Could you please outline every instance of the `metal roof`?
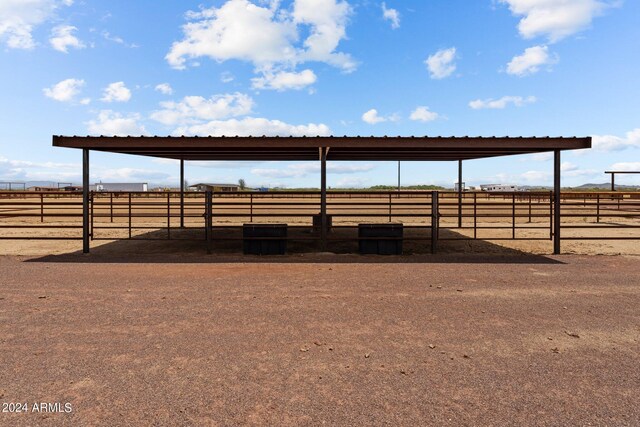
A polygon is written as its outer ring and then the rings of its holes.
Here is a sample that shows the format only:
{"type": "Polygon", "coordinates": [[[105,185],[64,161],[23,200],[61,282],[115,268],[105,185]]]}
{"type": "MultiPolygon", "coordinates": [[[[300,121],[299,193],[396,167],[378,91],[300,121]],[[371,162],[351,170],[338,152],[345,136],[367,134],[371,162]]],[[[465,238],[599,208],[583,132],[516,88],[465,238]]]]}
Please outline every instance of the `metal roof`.
{"type": "Polygon", "coordinates": [[[381,160],[423,161],[427,160],[438,161],[461,160],[552,151],[591,148],[591,137],[428,137],[376,137],[372,136],[286,137],[252,136],[248,137],[230,136],[214,137],[126,136],[122,137],[62,136],[53,136],[53,146],[86,149],[107,152],[186,160],[319,160],[320,148],[328,148],[327,160],[372,161],[381,160]]]}

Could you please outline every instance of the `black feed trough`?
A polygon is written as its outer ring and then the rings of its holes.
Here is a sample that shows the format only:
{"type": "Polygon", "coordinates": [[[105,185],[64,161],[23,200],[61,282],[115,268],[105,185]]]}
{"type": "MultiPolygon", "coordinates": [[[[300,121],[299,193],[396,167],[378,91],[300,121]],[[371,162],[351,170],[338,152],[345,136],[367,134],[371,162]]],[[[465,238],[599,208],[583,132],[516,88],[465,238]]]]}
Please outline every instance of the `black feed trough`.
{"type": "Polygon", "coordinates": [[[286,253],[287,241],[287,224],[261,224],[249,223],[243,225],[243,250],[244,254],[259,255],[283,255],[286,253]]]}
{"type": "Polygon", "coordinates": [[[382,224],[359,224],[358,228],[359,248],[360,254],[397,255],[401,255],[403,251],[403,225],[400,223],[386,223],[382,224]]]}

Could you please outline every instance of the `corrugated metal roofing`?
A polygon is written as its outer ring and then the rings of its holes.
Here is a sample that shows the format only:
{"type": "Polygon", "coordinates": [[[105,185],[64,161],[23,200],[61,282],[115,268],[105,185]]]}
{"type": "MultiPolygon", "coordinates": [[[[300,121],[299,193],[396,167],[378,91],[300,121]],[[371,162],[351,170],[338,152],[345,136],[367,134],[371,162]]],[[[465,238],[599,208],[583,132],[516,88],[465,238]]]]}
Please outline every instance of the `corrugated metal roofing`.
{"type": "Polygon", "coordinates": [[[218,137],[178,136],[126,136],[117,137],[95,136],[53,136],[53,146],[87,149],[98,151],[187,160],[318,160],[321,148],[327,149],[327,160],[369,160],[404,160],[464,160],[499,156],[545,152],[557,150],[582,149],[591,147],[591,137],[451,137],[351,136],[303,136],[299,137],[289,136],[222,136],[218,137]]]}

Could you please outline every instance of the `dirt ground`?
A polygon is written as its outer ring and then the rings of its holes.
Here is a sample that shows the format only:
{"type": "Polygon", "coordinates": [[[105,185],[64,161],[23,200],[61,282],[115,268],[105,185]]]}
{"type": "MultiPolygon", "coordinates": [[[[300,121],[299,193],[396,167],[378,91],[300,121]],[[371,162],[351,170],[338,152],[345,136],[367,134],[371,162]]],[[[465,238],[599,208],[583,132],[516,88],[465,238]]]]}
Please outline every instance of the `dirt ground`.
{"type": "Polygon", "coordinates": [[[218,255],[139,254],[113,250],[86,256],[72,254],[37,257],[0,257],[0,402],[28,402],[28,413],[0,413],[0,425],[22,426],[49,425],[493,425],[578,425],[635,426],[640,424],[640,258],[620,256],[463,255],[451,254],[392,257],[310,254],[271,258],[218,255]],[[70,404],[70,413],[33,413],[34,402],[70,404]]]}

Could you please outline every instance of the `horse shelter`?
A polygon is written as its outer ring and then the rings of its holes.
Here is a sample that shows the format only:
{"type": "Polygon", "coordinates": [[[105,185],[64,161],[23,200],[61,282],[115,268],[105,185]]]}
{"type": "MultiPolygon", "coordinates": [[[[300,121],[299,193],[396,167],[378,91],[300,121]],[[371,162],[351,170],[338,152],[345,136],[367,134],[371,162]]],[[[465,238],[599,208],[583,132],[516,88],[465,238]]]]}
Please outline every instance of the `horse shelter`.
{"type": "MultiPolygon", "coordinates": [[[[185,210],[184,161],[293,161],[320,162],[320,176],[319,211],[314,214],[319,229],[318,238],[322,250],[326,248],[330,217],[327,212],[327,161],[441,161],[458,163],[458,183],[462,183],[462,166],[464,161],[502,156],[553,152],[553,191],[549,193],[550,237],[553,241],[553,253],[560,254],[560,227],[561,151],[591,148],[591,137],[372,137],[265,137],[169,137],[149,136],[131,137],[53,136],[53,146],[80,149],[83,154],[82,235],[84,253],[89,253],[92,234],[90,215],[92,211],[92,194],[89,190],[90,151],[148,156],[179,161],[180,169],[179,214],[181,227],[184,227],[185,210]]],[[[439,217],[438,194],[434,193],[430,200],[431,228],[431,245],[435,250],[439,217]]],[[[204,204],[205,233],[209,250],[211,246],[212,193],[207,191],[204,204]]],[[[462,226],[463,187],[459,184],[453,197],[457,197],[458,213],[458,226],[462,226]]],[[[516,195],[513,195],[514,211],[514,228],[516,195]]],[[[391,195],[389,195],[389,209],[391,209],[391,195]]]]}

